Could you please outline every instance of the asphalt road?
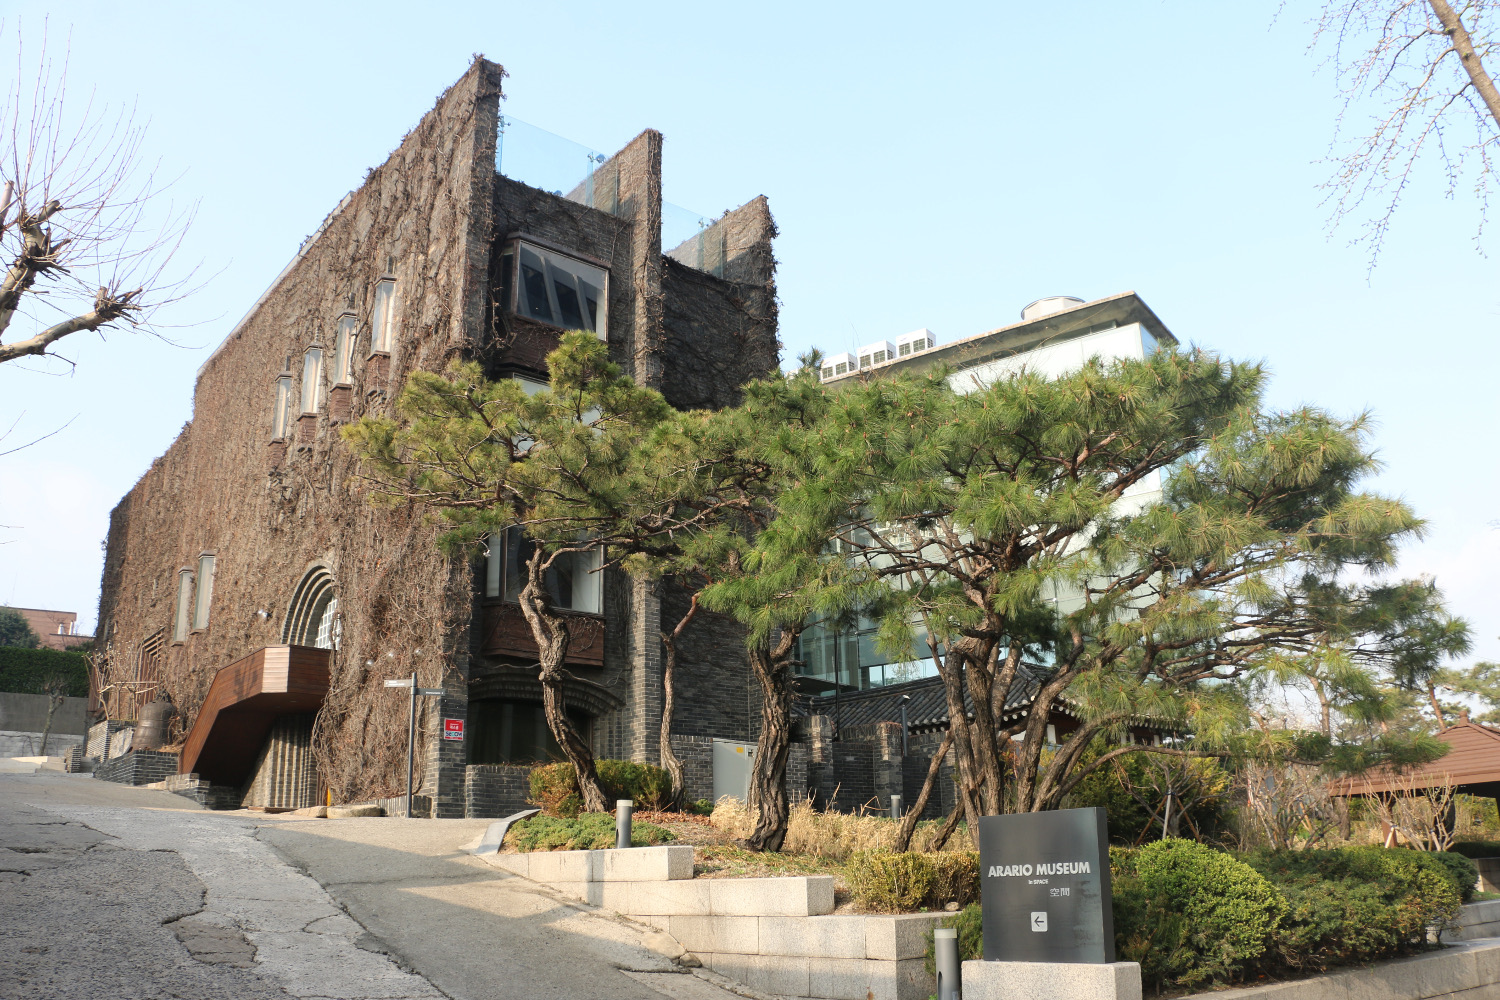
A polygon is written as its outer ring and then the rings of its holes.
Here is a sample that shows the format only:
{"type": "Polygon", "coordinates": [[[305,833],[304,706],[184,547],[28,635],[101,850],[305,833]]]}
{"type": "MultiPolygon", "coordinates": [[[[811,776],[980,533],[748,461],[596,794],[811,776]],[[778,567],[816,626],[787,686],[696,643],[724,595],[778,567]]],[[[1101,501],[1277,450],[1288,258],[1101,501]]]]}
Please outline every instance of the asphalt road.
{"type": "Polygon", "coordinates": [[[489,1000],[493,998],[567,998],[571,1000],[726,1000],[733,995],[671,963],[647,929],[556,897],[537,886],[475,861],[460,848],[484,829],[487,821],[378,819],[298,820],[245,812],[215,813],[167,792],[121,787],[88,777],[44,772],[33,775],[0,774],[0,1000],[80,996],[95,1000],[173,998],[256,1000],[489,1000]]]}

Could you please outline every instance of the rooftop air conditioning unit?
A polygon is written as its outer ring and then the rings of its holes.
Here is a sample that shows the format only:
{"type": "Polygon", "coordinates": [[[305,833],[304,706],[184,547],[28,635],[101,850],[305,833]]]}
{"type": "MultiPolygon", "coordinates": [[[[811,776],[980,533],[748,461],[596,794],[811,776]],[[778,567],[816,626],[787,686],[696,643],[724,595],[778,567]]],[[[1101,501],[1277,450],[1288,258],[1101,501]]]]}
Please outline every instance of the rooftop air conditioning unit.
{"type": "Polygon", "coordinates": [[[820,375],[823,380],[838,377],[859,370],[856,355],[846,352],[831,355],[824,359],[820,375]]]}
{"type": "Polygon", "coordinates": [[[896,348],[891,342],[882,340],[860,347],[857,352],[859,369],[864,369],[893,360],[896,356],[896,348]]]}
{"type": "Polygon", "coordinates": [[[936,346],[935,335],[929,330],[924,328],[903,335],[897,338],[895,342],[897,357],[904,357],[930,349],[936,346]]]}

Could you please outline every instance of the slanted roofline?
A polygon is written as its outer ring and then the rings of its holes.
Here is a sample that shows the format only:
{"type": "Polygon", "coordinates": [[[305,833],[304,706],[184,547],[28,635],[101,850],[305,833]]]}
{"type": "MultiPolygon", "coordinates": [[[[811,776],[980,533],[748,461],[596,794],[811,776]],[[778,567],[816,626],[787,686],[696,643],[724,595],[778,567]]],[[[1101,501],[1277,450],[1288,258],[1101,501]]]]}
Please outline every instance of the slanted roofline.
{"type": "Polygon", "coordinates": [[[1087,302],[1030,320],[1024,320],[970,337],[939,345],[926,351],[825,380],[826,384],[874,371],[900,370],[911,367],[925,368],[944,365],[956,371],[1078,337],[1108,326],[1123,326],[1138,322],[1161,342],[1175,345],[1180,343],[1149,306],[1133,290],[1087,302]]]}

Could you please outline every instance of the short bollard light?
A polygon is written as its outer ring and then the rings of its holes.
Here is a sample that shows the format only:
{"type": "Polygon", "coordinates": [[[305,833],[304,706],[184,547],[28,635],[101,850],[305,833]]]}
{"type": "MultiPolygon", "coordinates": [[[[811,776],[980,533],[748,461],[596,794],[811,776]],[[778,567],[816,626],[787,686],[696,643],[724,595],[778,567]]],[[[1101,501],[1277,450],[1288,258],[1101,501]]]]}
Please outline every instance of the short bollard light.
{"type": "Polygon", "coordinates": [[[903,815],[903,797],[899,794],[892,794],[890,805],[890,815],[892,819],[897,820],[901,819],[903,815]]]}
{"type": "Polygon", "coordinates": [[[633,800],[616,800],[616,849],[622,849],[631,847],[632,829],[633,800]]]}
{"type": "Polygon", "coordinates": [[[956,928],[935,928],[934,933],[935,959],[938,1000],[960,1000],[961,988],[961,964],[958,951],[957,932],[956,928]]]}

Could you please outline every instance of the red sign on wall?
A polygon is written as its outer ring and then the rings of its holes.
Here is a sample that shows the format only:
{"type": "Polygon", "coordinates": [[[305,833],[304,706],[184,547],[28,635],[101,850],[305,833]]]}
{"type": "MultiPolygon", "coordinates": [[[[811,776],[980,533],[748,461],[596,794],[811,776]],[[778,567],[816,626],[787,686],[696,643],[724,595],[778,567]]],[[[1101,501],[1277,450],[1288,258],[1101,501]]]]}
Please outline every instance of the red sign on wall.
{"type": "Polygon", "coordinates": [[[462,740],[464,737],[464,730],[465,722],[461,719],[444,718],[444,727],[443,738],[447,740],[462,740]]]}

